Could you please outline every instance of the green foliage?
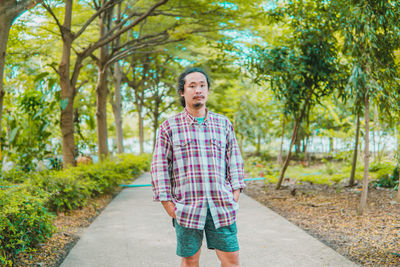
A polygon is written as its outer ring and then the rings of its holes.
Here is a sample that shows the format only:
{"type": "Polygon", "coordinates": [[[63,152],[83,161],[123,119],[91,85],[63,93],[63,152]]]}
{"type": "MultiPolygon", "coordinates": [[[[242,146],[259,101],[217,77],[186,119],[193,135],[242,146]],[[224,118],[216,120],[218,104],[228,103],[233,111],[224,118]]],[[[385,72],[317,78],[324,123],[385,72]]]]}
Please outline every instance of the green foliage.
{"type": "Polygon", "coordinates": [[[5,187],[0,188],[0,265],[12,265],[13,257],[19,253],[34,250],[35,246],[46,241],[55,230],[53,223],[55,215],[48,211],[66,211],[83,207],[91,197],[101,194],[111,192],[123,182],[131,180],[144,171],[148,171],[150,167],[151,155],[138,156],[126,154],[91,165],[84,165],[60,171],[50,171],[37,173],[31,172],[29,180],[17,187],[5,182],[0,183],[5,187]]]}
{"type": "Polygon", "coordinates": [[[117,156],[114,160],[108,159],[96,164],[88,165],[82,165],[74,168],[70,168],[60,171],[53,171],[45,173],[33,175],[30,180],[30,188],[39,189],[50,194],[48,200],[48,206],[51,210],[60,212],[79,208],[84,206],[90,198],[99,195],[106,193],[110,193],[123,182],[131,179],[137,176],[144,171],[149,170],[150,159],[149,155],[139,156],[125,154],[117,156]]]}
{"type": "Polygon", "coordinates": [[[306,3],[302,1],[284,1],[284,7],[271,11],[271,16],[281,21],[287,21],[292,29],[292,40],[282,40],[282,45],[274,47],[265,47],[257,45],[253,47],[253,56],[249,64],[252,69],[256,71],[257,80],[268,81],[275,95],[284,105],[284,112],[301,120],[309,117],[310,108],[317,103],[321,103],[322,97],[330,95],[335,87],[340,86],[340,70],[336,46],[336,40],[333,34],[332,22],[330,18],[329,3],[317,1],[310,1],[306,3]]]}
{"type": "Polygon", "coordinates": [[[381,162],[376,162],[372,163],[369,169],[371,172],[371,174],[374,173],[375,180],[373,184],[376,187],[381,187],[394,188],[399,183],[398,170],[396,174],[396,172],[397,168],[395,167],[394,163],[388,161],[385,161],[381,162]]]}
{"type": "Polygon", "coordinates": [[[15,184],[23,183],[25,181],[29,178],[29,174],[23,171],[19,168],[14,168],[6,172],[1,172],[0,175],[2,181],[6,181],[15,184]]]}
{"type": "Polygon", "coordinates": [[[90,180],[80,180],[73,168],[71,168],[63,171],[52,172],[42,175],[33,175],[28,183],[32,189],[41,191],[39,192],[48,192],[49,196],[47,205],[51,211],[62,211],[75,209],[84,206],[87,202],[91,195],[91,190],[94,186],[90,180]]]}
{"type": "Polygon", "coordinates": [[[12,258],[19,253],[31,250],[40,243],[45,242],[55,232],[55,226],[52,225],[55,216],[47,211],[45,205],[47,198],[47,194],[34,194],[29,192],[25,186],[21,186],[17,188],[12,188],[4,190],[0,190],[0,264],[5,265],[12,265],[12,258]]]}
{"type": "Polygon", "coordinates": [[[275,177],[279,176],[279,166],[271,162],[266,161],[261,158],[257,156],[258,157],[252,156],[254,157],[248,157],[244,162],[244,168],[246,173],[248,173],[250,178],[254,178],[265,177],[271,182],[275,182],[275,177]]]}
{"type": "Polygon", "coordinates": [[[37,166],[37,162],[48,156],[54,152],[52,147],[50,138],[53,131],[55,104],[50,102],[48,96],[39,90],[28,90],[20,94],[15,96],[17,101],[17,106],[9,108],[5,114],[6,123],[10,131],[4,144],[5,148],[5,153],[10,161],[16,163],[18,169],[25,171],[35,170],[37,166]]]}
{"type": "Polygon", "coordinates": [[[323,161],[325,165],[325,169],[326,173],[330,175],[334,174],[334,173],[336,169],[334,165],[331,161],[329,161],[326,159],[322,159],[322,161],[323,161]]]}

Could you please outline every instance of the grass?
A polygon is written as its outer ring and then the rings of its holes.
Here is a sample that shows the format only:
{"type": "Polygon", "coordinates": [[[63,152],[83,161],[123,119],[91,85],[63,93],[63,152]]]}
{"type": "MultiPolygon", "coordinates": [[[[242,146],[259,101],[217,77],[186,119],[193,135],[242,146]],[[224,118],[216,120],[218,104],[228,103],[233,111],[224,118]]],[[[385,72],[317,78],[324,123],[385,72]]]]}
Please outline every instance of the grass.
{"type": "MultiPolygon", "coordinates": [[[[323,159],[322,162],[311,162],[309,166],[304,162],[300,162],[292,161],[285,174],[285,177],[298,182],[307,182],[317,184],[327,184],[329,185],[338,184],[350,177],[351,169],[351,163],[345,162],[330,161],[323,159]]],[[[250,157],[245,160],[245,171],[248,177],[265,177],[268,183],[275,183],[278,181],[280,172],[280,166],[271,161],[264,161],[257,157],[250,157]]],[[[386,160],[380,163],[372,162],[370,165],[370,179],[374,181],[386,175],[391,175],[395,165],[394,161],[386,160]]],[[[357,165],[355,176],[355,180],[362,180],[363,176],[364,168],[360,162],[357,165]]]]}

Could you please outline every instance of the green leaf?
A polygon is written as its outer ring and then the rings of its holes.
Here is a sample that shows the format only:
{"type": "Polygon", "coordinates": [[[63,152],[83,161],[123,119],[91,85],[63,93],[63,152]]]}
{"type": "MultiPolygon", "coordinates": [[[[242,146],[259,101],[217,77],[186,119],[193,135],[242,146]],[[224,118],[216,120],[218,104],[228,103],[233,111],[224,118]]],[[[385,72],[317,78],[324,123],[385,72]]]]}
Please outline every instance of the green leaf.
{"type": "Polygon", "coordinates": [[[18,126],[12,130],[10,134],[10,137],[9,142],[12,143],[15,137],[18,130],[19,130],[20,126],[18,126]]]}
{"type": "Polygon", "coordinates": [[[49,72],[44,72],[42,73],[41,73],[35,77],[34,82],[40,81],[41,80],[45,77],[49,75],[49,72]]]}

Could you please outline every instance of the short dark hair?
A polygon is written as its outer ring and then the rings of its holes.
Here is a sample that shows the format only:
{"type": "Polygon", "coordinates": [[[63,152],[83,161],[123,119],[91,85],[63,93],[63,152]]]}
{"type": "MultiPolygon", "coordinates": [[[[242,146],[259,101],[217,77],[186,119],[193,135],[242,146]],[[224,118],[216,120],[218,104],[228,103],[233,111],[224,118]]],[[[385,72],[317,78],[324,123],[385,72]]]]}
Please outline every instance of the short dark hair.
{"type": "Polygon", "coordinates": [[[178,80],[178,89],[177,91],[180,98],[181,105],[184,107],[186,106],[184,97],[180,96],[181,92],[184,92],[185,78],[187,75],[193,73],[198,72],[202,74],[206,77],[208,88],[210,88],[210,80],[208,74],[202,69],[198,67],[190,67],[180,74],[178,80]]]}

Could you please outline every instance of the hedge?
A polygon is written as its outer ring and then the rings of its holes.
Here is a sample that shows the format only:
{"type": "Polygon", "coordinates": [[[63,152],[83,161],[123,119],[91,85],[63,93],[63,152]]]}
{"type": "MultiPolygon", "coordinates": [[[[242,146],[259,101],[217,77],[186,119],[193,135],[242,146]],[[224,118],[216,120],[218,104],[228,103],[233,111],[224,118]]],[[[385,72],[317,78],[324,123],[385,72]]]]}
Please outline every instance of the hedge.
{"type": "Polygon", "coordinates": [[[7,265],[12,266],[13,260],[17,254],[34,250],[37,245],[46,241],[55,231],[53,224],[56,212],[60,212],[84,207],[90,198],[103,194],[112,192],[122,183],[127,182],[150,168],[150,155],[138,156],[126,154],[118,156],[112,159],[108,159],[96,164],[78,166],[60,171],[50,171],[38,173],[31,173],[28,179],[17,187],[9,187],[0,189],[0,265],[7,265]]]}

